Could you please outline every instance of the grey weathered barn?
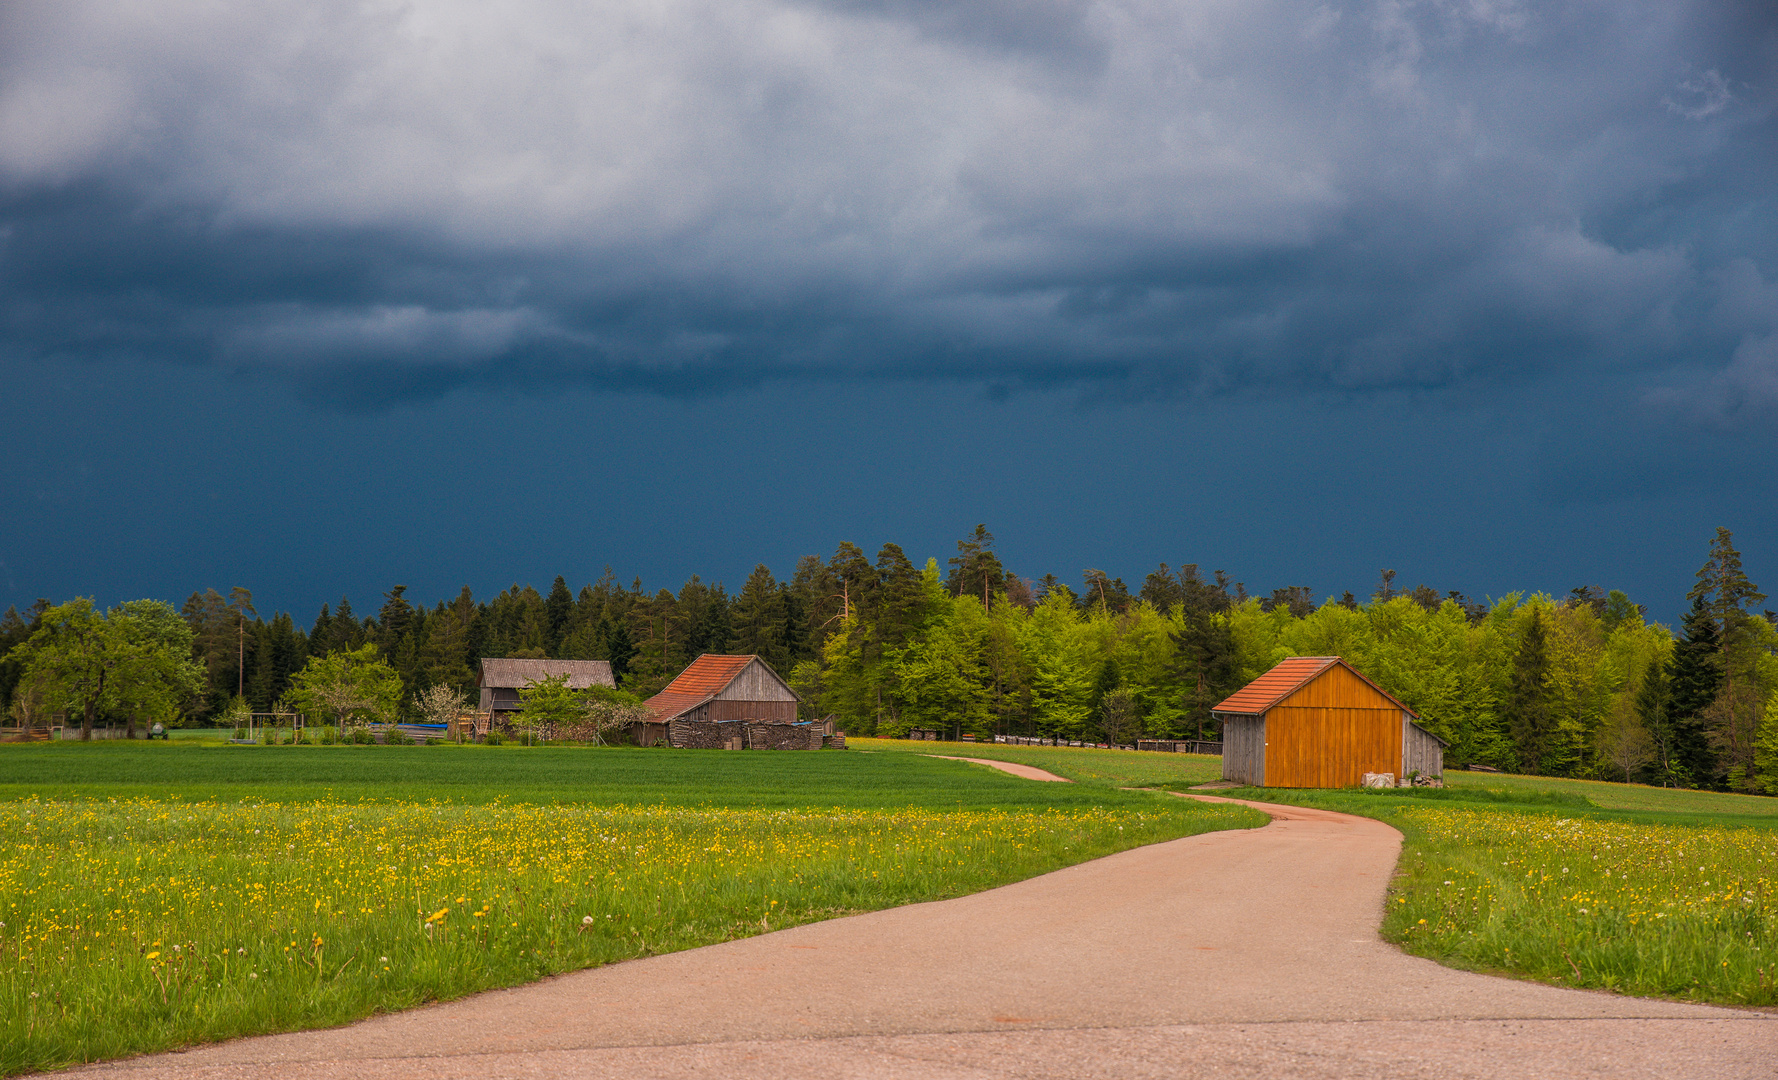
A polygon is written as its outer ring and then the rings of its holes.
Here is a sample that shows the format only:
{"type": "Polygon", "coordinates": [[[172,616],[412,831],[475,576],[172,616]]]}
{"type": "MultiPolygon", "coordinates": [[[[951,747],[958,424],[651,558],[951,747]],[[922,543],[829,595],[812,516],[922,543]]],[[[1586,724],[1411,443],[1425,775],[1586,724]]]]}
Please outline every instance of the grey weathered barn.
{"type": "Polygon", "coordinates": [[[552,677],[567,676],[567,685],[574,689],[588,689],[595,686],[614,688],[615,684],[610,662],[601,660],[574,660],[483,658],[479,680],[479,711],[500,716],[518,712],[521,707],[519,690],[552,677]]]}
{"type": "Polygon", "coordinates": [[[1443,775],[1443,741],[1415,723],[1417,714],[1337,657],[1297,657],[1286,659],[1211,710],[1223,724],[1223,778],[1257,786],[1332,788],[1358,786],[1364,773],[1443,775]]]}
{"type": "MultiPolygon", "coordinates": [[[[773,746],[808,745],[808,734],[752,729],[797,724],[799,696],[760,657],[706,654],[696,659],[664,689],[643,704],[655,714],[653,720],[633,725],[631,738],[641,746],[665,741],[676,747],[773,746]]],[[[819,733],[814,734],[812,748],[821,746],[819,733]]]]}

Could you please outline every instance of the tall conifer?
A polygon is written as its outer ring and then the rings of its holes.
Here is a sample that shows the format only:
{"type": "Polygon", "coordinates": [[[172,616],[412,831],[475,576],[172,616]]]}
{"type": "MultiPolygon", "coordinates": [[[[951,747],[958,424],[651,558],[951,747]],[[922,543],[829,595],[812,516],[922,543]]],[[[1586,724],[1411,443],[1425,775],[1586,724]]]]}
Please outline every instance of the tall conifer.
{"type": "Polygon", "coordinates": [[[1534,607],[1514,655],[1509,694],[1509,711],[1511,732],[1523,771],[1535,774],[1543,771],[1550,751],[1555,725],[1549,701],[1548,681],[1549,667],[1546,629],[1541,608],[1534,607]]]}
{"type": "Polygon", "coordinates": [[[1706,713],[1721,691],[1724,679],[1722,649],[1713,612],[1704,596],[1694,596],[1692,608],[1683,618],[1681,638],[1675,645],[1667,670],[1671,689],[1669,716],[1674,742],[1674,756],[1684,778],[1697,785],[1714,786],[1717,782],[1717,762],[1708,737],[1706,713]]]}

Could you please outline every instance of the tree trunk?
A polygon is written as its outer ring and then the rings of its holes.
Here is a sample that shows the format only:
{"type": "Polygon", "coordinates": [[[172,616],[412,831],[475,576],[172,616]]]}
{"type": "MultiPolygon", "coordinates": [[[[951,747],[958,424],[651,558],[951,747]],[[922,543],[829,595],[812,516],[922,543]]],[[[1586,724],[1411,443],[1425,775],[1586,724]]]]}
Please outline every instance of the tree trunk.
{"type": "Polygon", "coordinates": [[[96,705],[96,698],[90,697],[84,701],[81,741],[91,741],[96,705]]]}

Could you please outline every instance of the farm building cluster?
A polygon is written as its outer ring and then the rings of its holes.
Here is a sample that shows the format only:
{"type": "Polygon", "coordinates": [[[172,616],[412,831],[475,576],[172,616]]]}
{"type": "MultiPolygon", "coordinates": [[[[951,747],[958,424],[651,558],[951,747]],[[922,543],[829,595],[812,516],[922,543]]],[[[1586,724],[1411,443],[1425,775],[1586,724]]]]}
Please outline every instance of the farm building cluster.
{"type": "MultiPolygon", "coordinates": [[[[1445,743],[1417,723],[1419,715],[1337,656],[1287,658],[1211,710],[1223,727],[1221,743],[1143,741],[1140,749],[1221,753],[1225,780],[1261,787],[1330,788],[1440,782],[1445,743]]],[[[695,660],[665,688],[643,703],[647,718],[632,723],[627,735],[638,746],[721,749],[815,749],[844,744],[844,733],[834,731],[832,718],[815,722],[798,719],[799,695],[759,656],[706,654],[695,660]]],[[[607,661],[483,659],[479,707],[489,723],[507,720],[521,708],[521,690],[546,678],[564,677],[573,689],[615,686],[607,661]]],[[[938,739],[938,730],[916,729],[909,737],[938,739]]]]}
{"type": "MultiPolygon", "coordinates": [[[[627,735],[638,746],[668,745],[678,748],[747,749],[819,749],[825,746],[844,746],[844,732],[835,732],[832,718],[810,722],[798,718],[799,697],[782,678],[760,657],[706,654],[696,659],[665,688],[642,704],[651,716],[631,724],[627,735]]],[[[610,665],[604,661],[487,659],[482,660],[479,706],[489,723],[507,721],[521,709],[520,690],[545,679],[565,676],[570,689],[615,686],[610,665]]]]}

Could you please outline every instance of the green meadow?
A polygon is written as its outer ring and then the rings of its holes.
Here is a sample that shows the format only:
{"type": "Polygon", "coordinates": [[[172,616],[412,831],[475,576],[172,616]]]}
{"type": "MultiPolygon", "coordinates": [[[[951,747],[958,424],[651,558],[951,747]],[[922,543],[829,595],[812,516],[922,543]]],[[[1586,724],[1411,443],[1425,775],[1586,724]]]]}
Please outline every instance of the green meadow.
{"type": "Polygon", "coordinates": [[[691,948],[815,920],[967,894],[1121,850],[1200,832],[1263,825],[1258,812],[1097,785],[1038,785],[971,765],[904,753],[671,751],[615,748],[211,746],[169,743],[0,746],[0,1073],[13,1074],[245,1035],[320,1026],[629,958],[691,948]]]}

